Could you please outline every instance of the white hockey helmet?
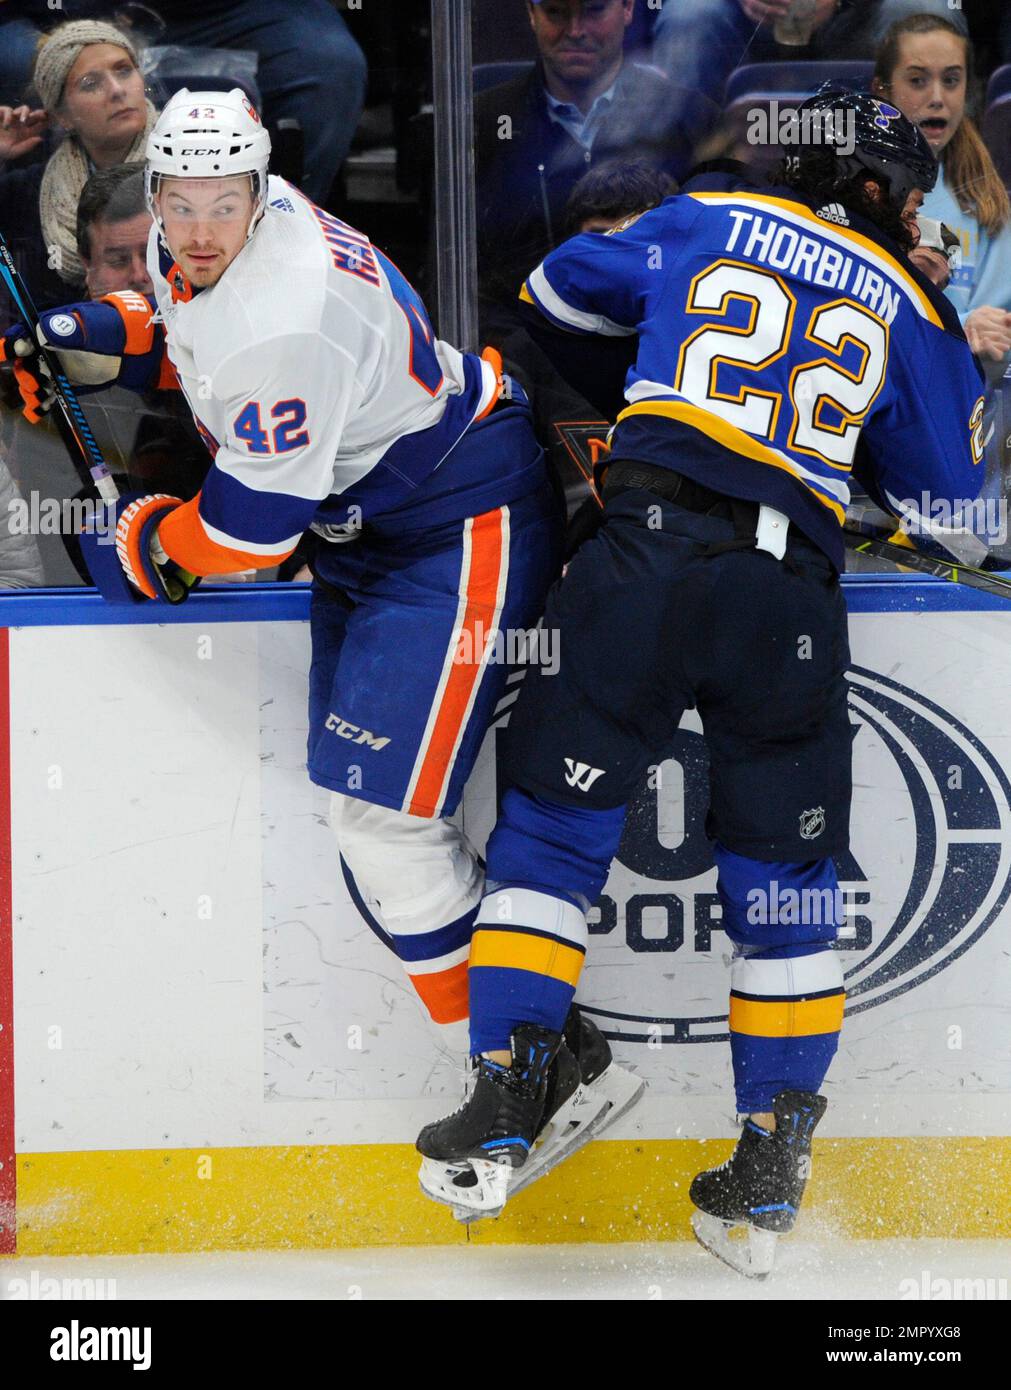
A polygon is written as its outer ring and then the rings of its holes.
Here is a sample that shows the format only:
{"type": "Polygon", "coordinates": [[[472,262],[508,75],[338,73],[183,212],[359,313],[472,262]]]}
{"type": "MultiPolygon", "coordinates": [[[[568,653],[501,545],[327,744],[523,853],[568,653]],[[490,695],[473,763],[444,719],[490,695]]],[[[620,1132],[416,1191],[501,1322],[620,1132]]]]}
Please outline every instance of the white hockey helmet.
{"type": "Polygon", "coordinates": [[[174,94],[166,104],[148,138],[146,149],[145,185],[148,207],[161,228],[153,203],[162,177],[197,178],[230,177],[246,173],[251,176],[254,210],[246,236],[251,236],[263,213],[266,201],[270,140],[257,112],[240,87],[227,92],[215,91],[192,92],[184,88],[174,94]]]}

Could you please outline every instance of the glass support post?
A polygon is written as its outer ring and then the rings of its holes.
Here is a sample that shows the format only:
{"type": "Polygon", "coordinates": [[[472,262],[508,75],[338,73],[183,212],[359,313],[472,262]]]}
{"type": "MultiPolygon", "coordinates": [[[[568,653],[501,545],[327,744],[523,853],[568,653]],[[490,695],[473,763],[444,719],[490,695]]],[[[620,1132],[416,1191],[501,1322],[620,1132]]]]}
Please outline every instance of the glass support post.
{"type": "Polygon", "coordinates": [[[439,335],[461,350],[478,350],[477,289],[471,23],[471,0],[431,0],[435,148],[435,223],[439,335]]]}

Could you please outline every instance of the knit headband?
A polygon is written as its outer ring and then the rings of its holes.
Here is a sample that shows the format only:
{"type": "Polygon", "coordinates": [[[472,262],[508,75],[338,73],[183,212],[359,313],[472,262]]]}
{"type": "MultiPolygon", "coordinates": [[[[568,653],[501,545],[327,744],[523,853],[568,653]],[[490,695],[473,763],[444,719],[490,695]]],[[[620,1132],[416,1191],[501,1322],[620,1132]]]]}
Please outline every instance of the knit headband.
{"type": "Polygon", "coordinates": [[[124,49],[131,57],[135,66],[139,66],[138,56],[131,40],[120,30],[107,22],[90,20],[69,21],[55,30],[38,52],[34,70],[34,83],[45,108],[50,115],[54,115],[61,103],[66,80],[82,49],[88,45],[110,44],[124,49]]]}

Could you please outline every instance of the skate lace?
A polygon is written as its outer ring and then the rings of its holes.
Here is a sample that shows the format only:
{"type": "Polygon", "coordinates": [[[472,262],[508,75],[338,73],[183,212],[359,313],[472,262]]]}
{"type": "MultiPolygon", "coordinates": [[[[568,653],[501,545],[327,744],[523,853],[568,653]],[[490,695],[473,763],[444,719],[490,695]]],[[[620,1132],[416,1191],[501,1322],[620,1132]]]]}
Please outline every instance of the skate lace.
{"type": "MultiPolygon", "coordinates": [[[[721,1172],[726,1172],[732,1169],[738,1156],[740,1143],[747,1131],[750,1121],[745,1120],[742,1129],[742,1135],[738,1140],[732,1153],[723,1163],[709,1170],[714,1173],[721,1172]]],[[[759,1126],[753,1126],[754,1130],[758,1130],[759,1126]]]]}
{"type": "Polygon", "coordinates": [[[463,1096],[460,1104],[452,1114],[457,1116],[466,1109],[476,1086],[477,1070],[475,1059],[470,1059],[464,1067],[458,1069],[463,1092],[463,1096]]]}

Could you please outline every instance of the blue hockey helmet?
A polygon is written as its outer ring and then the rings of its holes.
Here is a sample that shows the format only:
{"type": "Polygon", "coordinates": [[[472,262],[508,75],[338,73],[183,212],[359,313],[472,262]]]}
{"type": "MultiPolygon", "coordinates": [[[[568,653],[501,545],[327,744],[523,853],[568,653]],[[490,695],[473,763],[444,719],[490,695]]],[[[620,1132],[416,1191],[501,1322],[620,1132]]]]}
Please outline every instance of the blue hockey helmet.
{"type": "MultiPolygon", "coordinates": [[[[912,189],[919,188],[926,194],[934,188],[938,172],[938,164],[924,134],[892,104],[868,93],[855,91],[840,82],[823,83],[816,93],[801,104],[799,112],[819,113],[819,146],[833,150],[842,183],[860,172],[870,173],[883,184],[887,201],[901,212],[912,189]]],[[[799,158],[803,168],[805,149],[817,148],[809,144],[802,148],[799,158]]]]}

